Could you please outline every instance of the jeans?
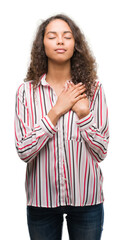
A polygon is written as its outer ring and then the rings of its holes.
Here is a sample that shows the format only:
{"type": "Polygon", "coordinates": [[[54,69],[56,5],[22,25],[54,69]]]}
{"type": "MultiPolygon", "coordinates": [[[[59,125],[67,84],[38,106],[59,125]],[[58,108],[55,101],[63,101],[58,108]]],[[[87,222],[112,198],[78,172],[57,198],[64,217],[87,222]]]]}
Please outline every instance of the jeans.
{"type": "Polygon", "coordinates": [[[89,206],[82,206],[84,207],[76,206],[62,206],[54,208],[36,207],[31,206],[27,206],[27,221],[30,238],[32,240],[61,240],[62,238],[63,216],[63,214],[68,214],[65,216],[67,223],[67,228],[69,235],[69,239],[72,240],[100,240],[103,228],[104,218],[104,210],[103,203],[101,203],[101,204],[89,206]]]}

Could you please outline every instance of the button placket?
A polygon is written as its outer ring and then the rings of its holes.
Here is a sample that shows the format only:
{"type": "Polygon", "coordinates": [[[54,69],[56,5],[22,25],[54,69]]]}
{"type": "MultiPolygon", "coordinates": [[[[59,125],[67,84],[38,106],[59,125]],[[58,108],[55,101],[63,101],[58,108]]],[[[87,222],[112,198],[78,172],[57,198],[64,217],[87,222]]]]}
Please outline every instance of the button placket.
{"type": "Polygon", "coordinates": [[[64,180],[67,181],[67,179],[63,177],[64,180]]]}
{"type": "Polygon", "coordinates": [[[54,106],[57,100],[57,96],[55,92],[54,91],[53,89],[53,102],[54,106]]]}
{"type": "MultiPolygon", "coordinates": [[[[59,144],[59,158],[60,172],[60,183],[61,197],[62,202],[66,201],[64,200],[65,198],[66,192],[65,179],[64,175],[63,160],[63,151],[62,138],[61,134],[62,134],[60,130],[59,133],[59,141],[60,139],[59,144]]],[[[61,119],[60,118],[58,124],[59,126],[59,130],[61,126],[61,119]]]]}
{"type": "Polygon", "coordinates": [[[64,171],[65,167],[64,158],[63,159],[63,171],[64,173],[63,178],[66,182],[67,180],[67,178],[65,178],[65,169],[64,171]]]}

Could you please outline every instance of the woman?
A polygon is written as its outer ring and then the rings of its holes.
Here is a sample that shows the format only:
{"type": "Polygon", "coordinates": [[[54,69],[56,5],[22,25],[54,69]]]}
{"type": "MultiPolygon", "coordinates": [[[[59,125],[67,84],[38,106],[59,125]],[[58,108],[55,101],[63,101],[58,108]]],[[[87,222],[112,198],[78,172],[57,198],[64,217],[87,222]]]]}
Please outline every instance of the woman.
{"type": "Polygon", "coordinates": [[[27,220],[29,232],[31,240],[36,240],[45,239],[49,240],[61,239],[63,222],[63,214],[66,213],[66,217],[69,236],[71,240],[99,240],[103,229],[104,213],[103,203],[104,199],[102,187],[103,179],[102,173],[99,164],[106,156],[109,137],[108,126],[108,114],[105,96],[102,85],[97,79],[96,64],[84,36],[77,25],[70,18],[65,15],[60,14],[51,17],[44,21],[39,27],[32,47],[31,56],[31,61],[25,81],[18,87],[16,97],[15,128],[15,134],[16,146],[19,157],[27,164],[25,185],[27,197],[27,220]]]}

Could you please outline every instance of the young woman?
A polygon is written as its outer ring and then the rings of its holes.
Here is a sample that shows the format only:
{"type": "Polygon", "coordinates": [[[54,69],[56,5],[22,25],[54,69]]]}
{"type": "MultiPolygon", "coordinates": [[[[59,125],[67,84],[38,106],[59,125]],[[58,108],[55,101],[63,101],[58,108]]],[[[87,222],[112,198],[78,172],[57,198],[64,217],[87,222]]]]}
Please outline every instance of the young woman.
{"type": "Polygon", "coordinates": [[[102,84],[97,80],[96,63],[94,58],[91,53],[84,36],[77,25],[67,16],[60,14],[51,17],[44,21],[39,27],[32,47],[31,56],[31,61],[25,81],[18,87],[16,96],[15,127],[15,133],[16,147],[19,157],[27,164],[25,184],[27,199],[27,220],[29,232],[31,240],[59,240],[62,236],[63,214],[67,213],[66,217],[69,236],[71,240],[99,240],[103,229],[104,215],[104,210],[103,205],[104,199],[102,186],[103,182],[103,177],[99,164],[106,156],[109,137],[108,124],[108,114],[105,96],[102,84]]]}

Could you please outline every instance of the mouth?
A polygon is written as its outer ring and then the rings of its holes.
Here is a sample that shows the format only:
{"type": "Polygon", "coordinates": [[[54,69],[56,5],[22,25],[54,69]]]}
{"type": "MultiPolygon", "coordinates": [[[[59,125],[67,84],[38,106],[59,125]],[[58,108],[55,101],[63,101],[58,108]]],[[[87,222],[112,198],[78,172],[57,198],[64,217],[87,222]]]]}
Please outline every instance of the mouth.
{"type": "Polygon", "coordinates": [[[63,53],[66,52],[66,49],[59,48],[54,50],[59,53],[63,53]]]}

